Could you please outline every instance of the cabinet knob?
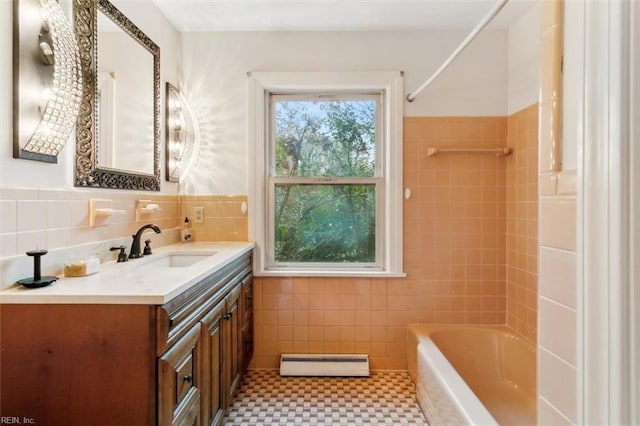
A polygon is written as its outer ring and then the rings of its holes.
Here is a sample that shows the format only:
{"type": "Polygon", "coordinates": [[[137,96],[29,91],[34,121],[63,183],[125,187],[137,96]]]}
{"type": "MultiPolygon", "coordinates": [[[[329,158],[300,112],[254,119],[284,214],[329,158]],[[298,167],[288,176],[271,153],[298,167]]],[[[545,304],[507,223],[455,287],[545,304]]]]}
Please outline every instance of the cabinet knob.
{"type": "Polygon", "coordinates": [[[188,383],[192,382],[193,377],[192,374],[189,374],[183,377],[183,381],[188,383]]]}
{"type": "Polygon", "coordinates": [[[228,312],[224,314],[223,317],[225,320],[229,320],[230,319],[232,315],[231,312],[228,312]]]}

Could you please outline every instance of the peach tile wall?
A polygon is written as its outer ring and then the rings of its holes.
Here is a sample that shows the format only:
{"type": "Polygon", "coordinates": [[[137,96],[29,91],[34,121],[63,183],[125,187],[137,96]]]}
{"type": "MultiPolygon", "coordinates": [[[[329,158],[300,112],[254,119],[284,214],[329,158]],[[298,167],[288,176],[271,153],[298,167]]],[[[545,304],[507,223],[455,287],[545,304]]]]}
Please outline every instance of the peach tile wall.
{"type": "Polygon", "coordinates": [[[479,154],[439,154],[429,157],[427,151],[429,147],[474,148],[505,147],[508,121],[505,117],[406,117],[404,129],[404,184],[412,189],[414,195],[404,203],[404,227],[405,269],[409,280],[423,281],[434,288],[434,305],[426,307],[434,314],[428,314],[430,322],[447,323],[504,323],[506,304],[505,294],[506,168],[506,158],[479,154]]]}
{"type": "Polygon", "coordinates": [[[577,420],[577,396],[576,355],[577,346],[576,277],[576,171],[563,170],[559,155],[561,111],[561,68],[563,5],[562,0],[542,2],[542,32],[540,114],[539,183],[539,293],[538,300],[540,316],[538,335],[538,424],[575,424],[577,420]]]}
{"type": "Polygon", "coordinates": [[[507,145],[514,151],[506,160],[507,176],[506,198],[507,202],[506,256],[507,280],[507,309],[506,324],[535,345],[537,325],[537,302],[538,196],[538,105],[535,104],[508,117],[507,145]]]}
{"type": "Polygon", "coordinates": [[[246,209],[243,213],[243,203],[246,207],[247,199],[247,195],[227,196],[193,196],[185,195],[180,197],[181,201],[181,224],[184,220],[184,217],[195,218],[194,207],[204,207],[204,223],[192,223],[194,237],[194,241],[248,241],[248,220],[246,209]]]}
{"type": "Polygon", "coordinates": [[[404,117],[404,183],[413,193],[404,205],[404,252],[406,279],[256,278],[255,283],[255,353],[253,364],[254,368],[277,368],[279,354],[285,352],[347,353],[362,352],[369,354],[372,369],[406,369],[406,325],[411,322],[439,323],[504,324],[506,310],[505,269],[506,209],[506,159],[489,155],[467,154],[441,154],[427,157],[427,147],[501,147],[506,145],[507,117],[462,118],[454,117],[404,117]]]}

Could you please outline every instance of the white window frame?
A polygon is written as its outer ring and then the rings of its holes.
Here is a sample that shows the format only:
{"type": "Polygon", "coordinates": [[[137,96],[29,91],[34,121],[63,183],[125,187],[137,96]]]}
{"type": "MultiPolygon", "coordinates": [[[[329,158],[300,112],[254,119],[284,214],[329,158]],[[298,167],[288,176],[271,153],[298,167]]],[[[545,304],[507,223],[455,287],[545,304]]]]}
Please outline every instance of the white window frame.
{"type": "Polygon", "coordinates": [[[254,253],[254,274],[258,276],[346,276],[399,277],[406,276],[403,272],[402,219],[402,167],[403,79],[400,72],[260,72],[249,75],[249,143],[250,147],[249,218],[249,237],[257,243],[254,253]],[[382,175],[384,180],[382,194],[385,199],[381,204],[376,199],[377,221],[382,218],[382,257],[375,267],[352,264],[339,267],[322,263],[309,265],[300,264],[275,266],[269,264],[267,245],[269,241],[269,174],[270,170],[269,115],[268,103],[271,94],[363,93],[361,92],[382,92],[382,115],[383,122],[381,140],[382,175]]]}

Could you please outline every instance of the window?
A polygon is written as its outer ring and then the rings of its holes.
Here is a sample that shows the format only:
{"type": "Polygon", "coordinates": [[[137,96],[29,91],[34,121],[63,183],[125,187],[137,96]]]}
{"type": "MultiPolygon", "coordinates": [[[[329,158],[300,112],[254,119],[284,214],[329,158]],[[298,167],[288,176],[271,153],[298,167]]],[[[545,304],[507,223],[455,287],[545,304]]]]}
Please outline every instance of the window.
{"type": "Polygon", "coordinates": [[[258,275],[341,275],[402,276],[401,118],[402,94],[400,73],[259,73],[250,77],[250,133],[253,154],[250,220],[250,234],[257,244],[254,269],[258,275]]]}

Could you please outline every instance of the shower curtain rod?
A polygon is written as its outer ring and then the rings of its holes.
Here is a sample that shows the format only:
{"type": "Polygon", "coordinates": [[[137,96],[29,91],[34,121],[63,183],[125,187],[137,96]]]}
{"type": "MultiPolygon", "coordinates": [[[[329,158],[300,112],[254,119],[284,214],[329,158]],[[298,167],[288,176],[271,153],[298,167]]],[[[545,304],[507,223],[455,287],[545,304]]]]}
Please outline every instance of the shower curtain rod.
{"type": "Polygon", "coordinates": [[[441,74],[478,34],[500,11],[509,0],[499,0],[498,2],[476,27],[472,30],[458,47],[435,72],[434,74],[417,89],[413,92],[408,94],[406,98],[408,102],[413,102],[418,94],[424,90],[427,86],[441,74]]]}

